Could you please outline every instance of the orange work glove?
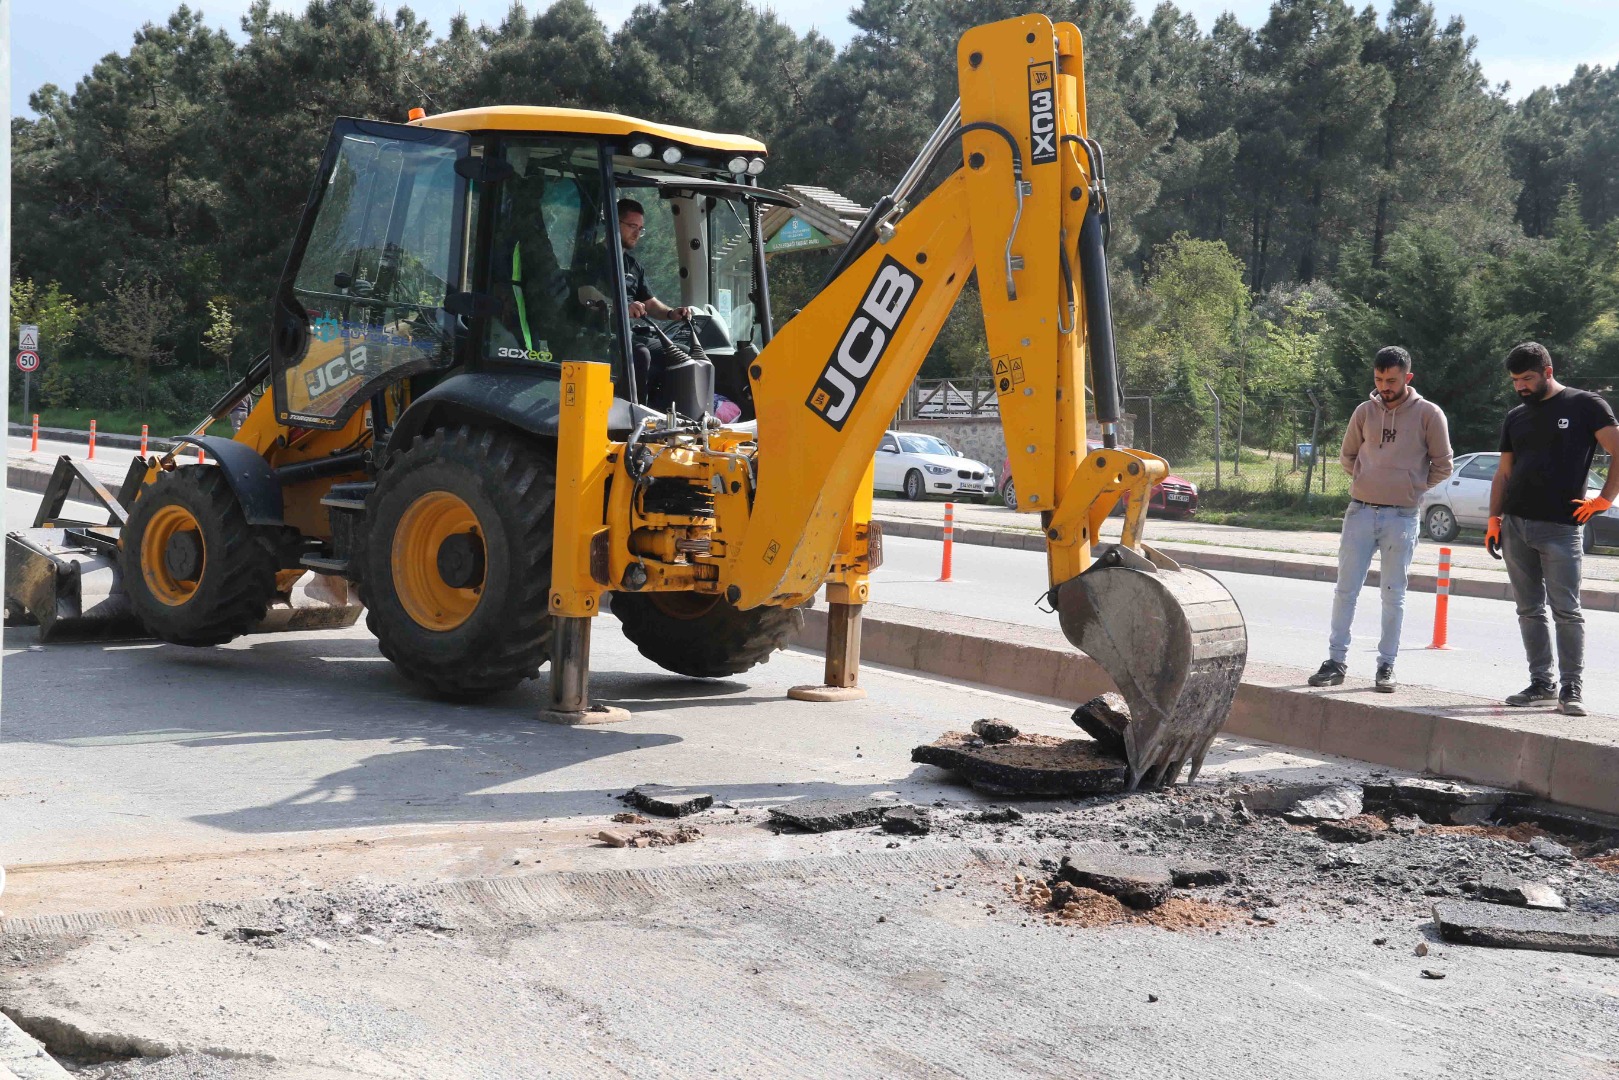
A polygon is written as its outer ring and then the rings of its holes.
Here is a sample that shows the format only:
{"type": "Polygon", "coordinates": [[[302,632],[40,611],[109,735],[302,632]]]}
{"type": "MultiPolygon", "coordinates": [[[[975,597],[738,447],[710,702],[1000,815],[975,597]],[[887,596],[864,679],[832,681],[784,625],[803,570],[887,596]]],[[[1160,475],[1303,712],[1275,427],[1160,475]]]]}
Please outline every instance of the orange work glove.
{"type": "Polygon", "coordinates": [[[1498,516],[1488,518],[1485,543],[1487,552],[1496,559],[1502,559],[1501,548],[1501,536],[1502,518],[1498,516]]]}
{"type": "Polygon", "coordinates": [[[1609,509],[1613,506],[1611,501],[1600,496],[1583,500],[1572,500],[1575,506],[1574,517],[1577,523],[1584,524],[1592,517],[1609,509]]]}

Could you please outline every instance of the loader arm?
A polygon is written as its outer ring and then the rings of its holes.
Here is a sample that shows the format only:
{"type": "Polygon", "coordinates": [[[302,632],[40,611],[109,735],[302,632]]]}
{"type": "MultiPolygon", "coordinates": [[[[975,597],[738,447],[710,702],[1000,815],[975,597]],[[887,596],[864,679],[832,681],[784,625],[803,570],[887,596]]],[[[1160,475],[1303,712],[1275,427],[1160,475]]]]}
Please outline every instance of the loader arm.
{"type": "Polygon", "coordinates": [[[1048,544],[1050,595],[1069,639],[1103,665],[1131,706],[1132,720],[1124,734],[1133,783],[1173,782],[1188,761],[1195,772],[1231,706],[1246,656],[1246,633],[1235,603],[1213,577],[1178,567],[1141,544],[1148,492],[1168,471],[1162,458],[1115,446],[1119,404],[1105,273],[1101,153],[1085,131],[1082,40],[1076,27],[1033,15],[970,29],[957,47],[961,99],[892,195],[879,203],[846,252],[833,279],[763,350],[749,371],[759,420],[756,498],[745,529],[726,560],[723,579],[738,607],[798,603],[813,595],[833,562],[877,446],[971,272],[976,271],[1002,427],[1023,511],[1040,513],[1048,544]],[[910,195],[959,139],[962,166],[912,208],[910,195]],[[1099,546],[1097,530],[1120,497],[1127,502],[1123,544],[1099,546]],[[1086,371],[1090,372],[1105,448],[1086,453],[1086,371]]]}

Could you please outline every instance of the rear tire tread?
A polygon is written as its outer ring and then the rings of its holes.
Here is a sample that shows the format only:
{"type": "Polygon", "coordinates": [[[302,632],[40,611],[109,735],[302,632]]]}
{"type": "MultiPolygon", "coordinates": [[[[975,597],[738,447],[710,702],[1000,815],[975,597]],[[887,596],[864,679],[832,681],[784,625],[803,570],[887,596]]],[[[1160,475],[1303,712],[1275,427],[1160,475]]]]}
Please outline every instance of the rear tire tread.
{"type": "Polygon", "coordinates": [[[764,606],[742,612],[721,598],[708,613],[693,619],[681,619],[658,609],[652,594],[612,593],[611,610],[621,623],[624,634],[646,659],[671,672],[697,678],[721,678],[745,672],[787,646],[802,629],[804,620],[802,609],[764,606]]]}

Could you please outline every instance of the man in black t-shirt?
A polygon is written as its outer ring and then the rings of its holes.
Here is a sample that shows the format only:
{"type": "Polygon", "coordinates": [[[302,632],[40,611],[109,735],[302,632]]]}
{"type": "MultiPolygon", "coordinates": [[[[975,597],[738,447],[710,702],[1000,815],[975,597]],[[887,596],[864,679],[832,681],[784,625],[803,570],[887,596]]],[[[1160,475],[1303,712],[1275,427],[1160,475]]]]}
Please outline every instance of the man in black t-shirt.
{"type": "MultiPolygon", "coordinates": [[[[632,253],[645,231],[645,214],[643,206],[638,201],[626,198],[618,200],[617,209],[623,260],[625,294],[630,318],[634,319],[649,316],[659,319],[685,320],[691,310],[686,307],[672,308],[654,296],[646,282],[644,269],[632,253]]],[[[653,352],[648,345],[634,344],[633,349],[636,371],[636,383],[639,393],[644,396],[648,390],[653,352]]]]}
{"type": "Polygon", "coordinates": [[[1526,706],[1555,699],[1565,715],[1586,716],[1581,693],[1584,645],[1581,593],[1582,529],[1589,518],[1610,508],[1619,492],[1619,467],[1611,466],[1600,496],[1587,499],[1587,481],[1597,444],[1619,461],[1619,431],[1612,408],[1598,395],[1566,387],[1555,380],[1549,351],[1536,342],[1517,345],[1507,356],[1506,367],[1522,403],[1509,412],[1502,427],[1500,464],[1492,485],[1486,547],[1493,556],[1506,560],[1532,680],[1525,690],[1505,698],[1507,705],[1526,706]],[[1548,603],[1556,624],[1556,657],[1561,676],[1561,690],[1552,683],[1552,643],[1547,620],[1548,603]]]}

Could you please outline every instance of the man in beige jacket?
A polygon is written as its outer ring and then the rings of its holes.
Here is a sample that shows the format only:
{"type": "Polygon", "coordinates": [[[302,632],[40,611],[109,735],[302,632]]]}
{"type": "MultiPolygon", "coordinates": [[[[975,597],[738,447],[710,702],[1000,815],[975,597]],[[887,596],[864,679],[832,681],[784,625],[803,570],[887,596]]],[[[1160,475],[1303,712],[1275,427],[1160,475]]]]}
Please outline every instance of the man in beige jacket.
{"type": "Polygon", "coordinates": [[[1353,479],[1341,534],[1338,573],[1329,633],[1329,658],[1308,681],[1313,686],[1339,685],[1344,681],[1355,606],[1375,551],[1380,555],[1382,622],[1374,689],[1391,693],[1397,688],[1393,667],[1398,652],[1408,574],[1418,537],[1418,507],[1424,493],[1450,476],[1454,464],[1445,413],[1412,389],[1411,357],[1405,349],[1392,345],[1379,351],[1374,360],[1374,393],[1357,407],[1345,431],[1340,460],[1353,479]]]}

